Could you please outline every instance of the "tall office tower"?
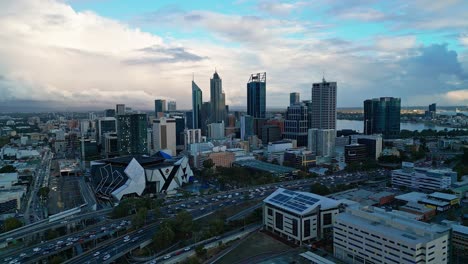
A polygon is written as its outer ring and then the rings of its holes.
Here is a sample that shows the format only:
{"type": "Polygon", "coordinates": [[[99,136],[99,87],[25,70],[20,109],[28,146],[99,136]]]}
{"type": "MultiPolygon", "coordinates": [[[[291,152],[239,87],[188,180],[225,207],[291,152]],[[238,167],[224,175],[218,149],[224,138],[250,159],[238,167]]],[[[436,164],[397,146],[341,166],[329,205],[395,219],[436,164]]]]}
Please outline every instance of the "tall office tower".
{"type": "Polygon", "coordinates": [[[241,124],[240,128],[241,138],[243,140],[247,140],[249,136],[255,135],[254,134],[254,119],[252,116],[248,115],[242,115],[241,118],[240,122],[241,124]]]}
{"type": "Polygon", "coordinates": [[[132,114],[117,115],[117,127],[118,143],[119,153],[122,155],[148,154],[147,133],[147,118],[146,114],[140,114],[134,113],[132,114]]]}
{"type": "Polygon", "coordinates": [[[96,136],[96,140],[100,145],[104,143],[103,141],[104,139],[104,134],[109,133],[116,133],[117,131],[117,120],[113,117],[104,117],[106,118],[101,118],[97,120],[96,125],[97,127],[96,132],[97,130],[96,136]]]}
{"type": "Polygon", "coordinates": [[[429,107],[429,111],[434,112],[436,112],[436,103],[432,103],[434,104],[430,104],[429,107]]]}
{"type": "Polygon", "coordinates": [[[400,98],[386,97],[370,99],[364,101],[364,132],[366,135],[377,134],[382,134],[385,139],[398,138],[400,131],[400,122],[401,100],[400,98]]]}
{"type": "Polygon", "coordinates": [[[176,155],[176,120],[172,118],[167,118],[164,117],[154,120],[153,129],[154,151],[165,150],[165,151],[169,150],[171,155],[174,156],[176,155]]]}
{"type": "Polygon", "coordinates": [[[169,101],[167,105],[167,106],[169,112],[173,112],[176,111],[177,107],[176,106],[176,101],[169,101]]]}
{"type": "Polygon", "coordinates": [[[155,111],[156,117],[158,117],[158,113],[162,113],[166,112],[166,100],[158,99],[156,100],[155,101],[155,111]]]}
{"type": "Polygon", "coordinates": [[[324,78],[321,83],[314,83],[312,87],[312,94],[311,112],[310,122],[311,120],[310,128],[325,129],[336,129],[336,118],[337,82],[326,82],[324,78]]]}
{"type": "Polygon", "coordinates": [[[201,129],[202,125],[202,120],[201,116],[202,112],[202,103],[203,105],[202,98],[202,91],[194,81],[192,79],[192,115],[193,115],[191,127],[194,129],[201,129]]]}
{"type": "Polygon", "coordinates": [[[247,114],[255,118],[265,118],[266,112],[266,72],[261,73],[252,74],[247,84],[247,114]]]}
{"type": "Polygon", "coordinates": [[[193,129],[193,123],[194,125],[193,118],[193,111],[187,111],[184,113],[185,117],[186,127],[188,129],[193,129]]]}
{"type": "Polygon", "coordinates": [[[173,118],[175,119],[176,123],[176,144],[177,146],[185,144],[183,142],[183,137],[184,139],[183,133],[186,128],[185,123],[185,118],[182,116],[174,116],[173,118]]]}
{"type": "Polygon", "coordinates": [[[292,92],[294,93],[290,93],[290,105],[292,105],[296,104],[300,102],[300,93],[296,92],[292,92]]]}
{"type": "Polygon", "coordinates": [[[286,139],[297,140],[297,147],[303,146],[307,146],[308,128],[308,110],[305,104],[300,103],[298,104],[292,105],[287,108],[286,117],[284,123],[284,127],[283,138],[286,139]]]}
{"type": "Polygon", "coordinates": [[[226,112],[225,105],[225,95],[222,89],[222,80],[219,76],[216,70],[211,80],[210,78],[210,105],[211,103],[210,123],[217,123],[224,122],[226,117],[225,112],[226,112]]]}
{"type": "Polygon", "coordinates": [[[116,110],[114,109],[106,109],[104,112],[104,117],[115,117],[116,113],[116,110]]]}
{"type": "Polygon", "coordinates": [[[434,119],[436,116],[436,103],[432,103],[434,104],[430,104],[428,108],[428,111],[425,111],[425,117],[429,119],[434,119]]]}
{"type": "Polygon", "coordinates": [[[336,133],[334,129],[308,129],[308,148],[311,152],[317,156],[328,157],[333,156],[334,152],[335,145],[336,133]]]}
{"type": "Polygon", "coordinates": [[[277,141],[281,140],[281,131],[279,126],[273,125],[264,125],[261,130],[262,132],[262,136],[261,138],[264,145],[267,145],[268,143],[277,141]]]}
{"type": "Polygon", "coordinates": [[[116,115],[124,115],[125,113],[125,104],[117,104],[116,107],[116,112],[115,110],[116,115]]]}
{"type": "Polygon", "coordinates": [[[201,112],[201,116],[200,114],[201,120],[201,125],[202,135],[207,136],[208,134],[207,130],[207,126],[209,122],[211,113],[211,103],[209,102],[204,102],[202,105],[201,112]]]}

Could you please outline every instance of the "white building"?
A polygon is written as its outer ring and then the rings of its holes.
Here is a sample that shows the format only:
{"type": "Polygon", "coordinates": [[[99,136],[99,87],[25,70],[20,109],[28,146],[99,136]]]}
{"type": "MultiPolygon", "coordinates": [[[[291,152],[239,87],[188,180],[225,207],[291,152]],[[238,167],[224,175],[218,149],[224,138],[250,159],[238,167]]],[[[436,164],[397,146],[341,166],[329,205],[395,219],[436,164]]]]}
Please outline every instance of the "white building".
{"type": "Polygon", "coordinates": [[[325,234],[331,232],[332,226],[339,212],[338,208],[339,204],[336,200],[310,193],[290,191],[282,188],[279,188],[266,198],[263,205],[263,223],[265,229],[288,239],[292,239],[299,244],[323,238],[325,234]]]}
{"type": "Polygon", "coordinates": [[[0,176],[0,189],[11,189],[14,184],[18,183],[18,173],[16,172],[12,173],[1,173],[0,176]]]}
{"type": "Polygon", "coordinates": [[[366,145],[368,156],[372,158],[377,160],[381,155],[382,153],[383,144],[383,140],[382,135],[378,134],[370,135],[363,135],[360,134],[356,135],[351,135],[351,144],[362,144],[366,145]]]}
{"type": "Polygon", "coordinates": [[[402,165],[402,169],[392,170],[392,186],[398,186],[405,187],[416,190],[428,191],[448,189],[452,186],[451,185],[457,181],[457,173],[451,170],[437,170],[429,168],[415,167],[413,163],[403,162],[402,165]]]}
{"type": "Polygon", "coordinates": [[[185,149],[189,149],[188,148],[190,144],[198,143],[202,142],[201,129],[188,129],[184,130],[184,141],[185,149]]]}
{"type": "Polygon", "coordinates": [[[410,219],[402,215],[392,214],[380,208],[367,208],[349,207],[346,212],[338,215],[333,229],[334,253],[335,257],[342,260],[346,263],[392,263],[396,264],[415,263],[448,263],[449,245],[449,232],[450,228],[439,225],[433,225],[410,219]]]}
{"type": "Polygon", "coordinates": [[[162,117],[153,121],[153,129],[154,151],[165,150],[169,150],[171,155],[176,156],[176,123],[175,119],[162,117]]]}
{"type": "Polygon", "coordinates": [[[214,123],[208,124],[208,138],[213,139],[221,139],[225,137],[225,129],[224,122],[219,122],[221,123],[214,123]]]}
{"type": "Polygon", "coordinates": [[[308,149],[313,152],[317,156],[324,156],[328,157],[334,155],[336,132],[334,129],[308,129],[308,149]]]}

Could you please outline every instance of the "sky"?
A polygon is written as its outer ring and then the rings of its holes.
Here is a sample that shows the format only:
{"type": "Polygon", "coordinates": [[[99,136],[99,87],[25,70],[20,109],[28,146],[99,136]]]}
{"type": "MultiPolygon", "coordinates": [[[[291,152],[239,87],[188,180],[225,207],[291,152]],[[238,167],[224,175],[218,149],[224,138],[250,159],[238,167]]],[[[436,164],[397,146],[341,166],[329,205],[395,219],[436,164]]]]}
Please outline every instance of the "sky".
{"type": "Polygon", "coordinates": [[[338,82],[338,107],[361,107],[364,99],[386,96],[402,97],[402,106],[427,105],[434,102],[440,105],[468,105],[468,0],[421,1],[327,0],[303,1],[259,0],[213,1],[122,0],[1,0],[0,5],[0,111],[39,110],[80,110],[114,108],[116,103],[124,103],[133,109],[149,110],[154,108],[154,99],[176,100],[179,109],[191,109],[191,78],[203,89],[203,101],[209,101],[209,80],[216,69],[222,79],[227,103],[231,106],[246,106],[246,84],[251,73],[267,72],[267,108],[287,107],[290,92],[299,92],[302,100],[310,100],[312,83],[325,80],[338,82]]]}

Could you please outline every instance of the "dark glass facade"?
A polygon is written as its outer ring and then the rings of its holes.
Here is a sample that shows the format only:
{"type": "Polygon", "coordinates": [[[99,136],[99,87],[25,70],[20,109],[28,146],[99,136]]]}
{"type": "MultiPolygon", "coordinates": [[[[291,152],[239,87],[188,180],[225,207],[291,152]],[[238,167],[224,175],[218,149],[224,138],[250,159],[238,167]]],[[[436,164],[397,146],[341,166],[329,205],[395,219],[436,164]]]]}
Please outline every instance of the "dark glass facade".
{"type": "Polygon", "coordinates": [[[146,114],[127,114],[125,115],[117,115],[117,129],[118,141],[119,153],[122,155],[148,154],[148,144],[147,123],[147,119],[146,114]]]}
{"type": "Polygon", "coordinates": [[[387,139],[398,138],[400,131],[400,122],[401,100],[400,98],[386,97],[381,97],[383,98],[369,99],[364,101],[364,133],[368,135],[375,134],[382,134],[383,138],[387,139]]]}
{"type": "Polygon", "coordinates": [[[296,104],[288,107],[287,109],[286,118],[284,122],[284,127],[283,138],[286,139],[297,140],[297,147],[307,146],[308,128],[308,108],[302,103],[300,104],[296,104]]]}
{"type": "Polygon", "coordinates": [[[265,118],[266,112],[266,72],[262,73],[252,74],[247,85],[247,114],[255,118],[265,118]]]}
{"type": "Polygon", "coordinates": [[[194,81],[192,81],[192,115],[193,115],[192,119],[192,123],[190,124],[191,128],[197,129],[201,129],[202,127],[202,120],[201,116],[202,106],[202,91],[194,81]]]}

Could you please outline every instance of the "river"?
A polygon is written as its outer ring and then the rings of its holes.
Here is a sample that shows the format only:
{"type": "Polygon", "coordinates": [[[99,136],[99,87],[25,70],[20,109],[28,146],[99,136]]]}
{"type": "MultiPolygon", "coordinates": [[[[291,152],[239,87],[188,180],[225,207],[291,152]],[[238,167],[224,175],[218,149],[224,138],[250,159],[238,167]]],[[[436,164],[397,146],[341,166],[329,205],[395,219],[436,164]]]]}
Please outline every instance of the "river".
{"type": "MultiPolygon", "coordinates": [[[[446,127],[434,125],[430,125],[423,123],[401,123],[401,129],[404,130],[408,130],[413,131],[417,130],[420,131],[426,129],[430,129],[439,131],[444,129],[451,130],[456,129],[454,128],[446,127]]],[[[355,131],[363,132],[363,121],[355,120],[342,120],[338,119],[337,122],[337,130],[348,129],[357,130],[355,131]]]]}

